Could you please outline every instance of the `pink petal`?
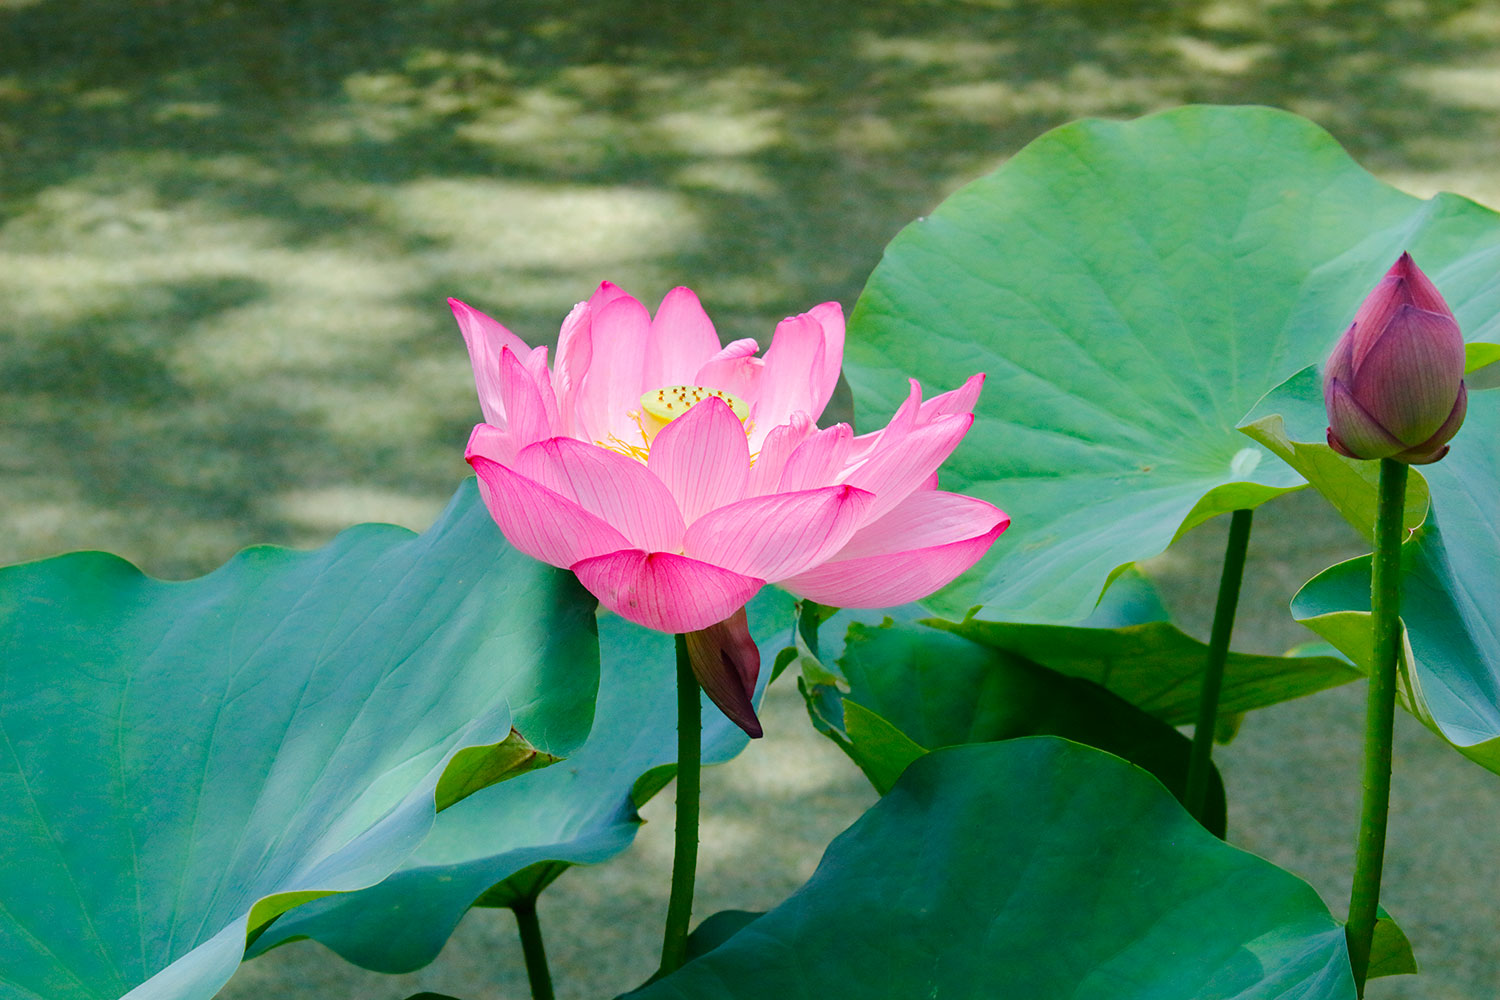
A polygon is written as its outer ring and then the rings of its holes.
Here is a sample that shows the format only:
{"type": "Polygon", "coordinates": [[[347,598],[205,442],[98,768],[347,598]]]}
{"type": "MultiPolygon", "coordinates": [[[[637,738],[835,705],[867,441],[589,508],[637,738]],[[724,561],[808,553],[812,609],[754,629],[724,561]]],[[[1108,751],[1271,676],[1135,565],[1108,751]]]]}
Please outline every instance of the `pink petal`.
{"type": "Polygon", "coordinates": [[[589,333],[591,356],[589,367],[572,402],[581,426],[591,440],[604,441],[612,434],[621,439],[635,442],[640,433],[628,415],[632,411],[639,411],[645,350],[651,319],[644,306],[632,297],[623,294],[605,304],[592,315],[589,333]]]}
{"type": "Polygon", "coordinates": [[[754,459],[746,489],[746,496],[756,496],[779,491],[780,478],[786,462],[797,446],[816,430],[814,423],[805,412],[794,412],[789,423],[772,428],[765,436],[754,459]]]}
{"type": "Polygon", "coordinates": [[[982,500],[951,493],[925,491],[912,494],[878,521],[865,526],[835,558],[807,571],[779,582],[782,587],[800,596],[836,607],[889,607],[918,600],[942,588],[978,561],[1010,523],[1008,515],[982,500]]]}
{"type": "Polygon", "coordinates": [[[519,447],[509,432],[502,428],[483,423],[474,426],[466,449],[465,460],[469,461],[474,455],[479,455],[494,462],[513,467],[519,447]]]}
{"type": "Polygon", "coordinates": [[[488,509],[508,542],[519,551],[554,566],[568,568],[580,560],[632,547],[630,542],[610,525],[573,502],[510,469],[479,454],[471,454],[468,459],[478,475],[481,494],[488,509]]]}
{"type": "Polygon", "coordinates": [[[706,361],[720,350],[718,335],[697,296],[689,288],[679,287],[670,291],[662,301],[651,324],[646,346],[642,392],[673,385],[697,384],[692,381],[706,361]]]}
{"type": "Polygon", "coordinates": [[[1383,336],[1378,339],[1355,370],[1349,391],[1387,432],[1404,442],[1413,443],[1426,439],[1442,425],[1451,410],[1464,369],[1464,343],[1458,327],[1451,317],[1406,305],[1395,312],[1383,336]]]}
{"type": "Polygon", "coordinates": [[[758,349],[758,344],[752,339],[746,338],[733,342],[704,363],[692,380],[692,384],[723,390],[748,403],[756,399],[765,362],[753,356],[758,349]]]}
{"type": "Polygon", "coordinates": [[[1395,456],[1399,460],[1412,464],[1427,464],[1440,460],[1449,450],[1447,443],[1457,432],[1465,419],[1467,404],[1467,393],[1466,386],[1461,380],[1457,397],[1449,416],[1440,428],[1426,441],[1395,456]]]}
{"type": "Polygon", "coordinates": [[[499,392],[506,419],[505,428],[516,450],[551,436],[551,429],[543,399],[533,378],[516,354],[507,347],[502,348],[499,363],[499,392]]]}
{"type": "Polygon", "coordinates": [[[753,696],[760,667],[760,652],[749,632],[746,611],[742,608],[723,622],[686,634],[686,643],[693,672],[701,688],[727,717],[754,739],[764,734],[754,709],[753,696]]]}
{"type": "Polygon", "coordinates": [[[846,466],[853,438],[852,430],[849,425],[840,423],[811,435],[796,448],[786,461],[777,492],[791,492],[831,485],[846,466]]]}
{"type": "Polygon", "coordinates": [[[525,357],[530,350],[522,340],[486,314],[454,298],[449,298],[448,302],[465,340],[470,358],[482,412],[486,422],[499,426],[505,424],[505,413],[499,388],[499,362],[502,349],[508,348],[518,356],[525,357]]]}
{"type": "Polygon", "coordinates": [[[523,365],[535,384],[542,402],[548,425],[556,433],[562,432],[556,395],[551,372],[548,367],[548,348],[544,344],[533,349],[523,359],[523,365]]]}
{"type": "Polygon", "coordinates": [[[640,463],[626,456],[567,437],[555,437],[523,448],[516,457],[516,471],[581,506],[622,533],[634,547],[650,550],[675,550],[680,547],[686,525],[668,489],[640,463]]]}
{"type": "Polygon", "coordinates": [[[820,378],[825,366],[826,350],[822,325],[807,313],[782,320],[776,328],[771,344],[766,352],[758,394],[751,400],[751,417],[758,424],[774,426],[788,421],[792,412],[804,411],[816,420],[827,401],[826,397],[819,401],[814,384],[815,375],[820,378]]]}
{"type": "Polygon", "coordinates": [[[852,465],[862,462],[882,446],[902,439],[917,426],[921,410],[921,391],[919,383],[914,379],[909,379],[909,395],[897,409],[886,426],[880,430],[857,436],[854,440],[848,462],[852,465]]]}
{"type": "Polygon", "coordinates": [[[726,403],[715,397],[709,397],[666,425],[653,439],[648,461],[648,471],[665,485],[674,498],[686,524],[690,525],[706,512],[743,498],[750,469],[749,449],[743,426],[726,403]]]}
{"type": "Polygon", "coordinates": [[[1329,384],[1325,397],[1329,419],[1329,443],[1337,451],[1349,457],[1366,460],[1393,456],[1404,449],[1404,445],[1385,431],[1373,417],[1355,400],[1341,381],[1333,380],[1329,384]]]}
{"type": "Polygon", "coordinates": [[[918,422],[928,421],[940,415],[952,415],[972,413],[982,389],[985,378],[984,373],[977,373],[969,378],[960,388],[943,393],[921,403],[918,412],[918,422]]]}
{"type": "Polygon", "coordinates": [[[867,516],[872,520],[883,515],[924,484],[957,446],[973,423],[973,415],[938,416],[930,423],[917,427],[903,437],[888,443],[883,438],[865,462],[844,476],[843,481],[874,493],[878,499],[867,516]]]}
{"type": "Polygon", "coordinates": [[[707,628],[741,609],[766,581],[748,577],[677,553],[624,550],[585,559],[571,567],[583,585],[608,608],[636,624],[668,633],[688,633],[707,628]]]}
{"type": "Polygon", "coordinates": [[[813,372],[812,382],[816,411],[811,411],[815,416],[821,413],[835,390],[841,370],[845,341],[845,320],[842,308],[838,302],[830,301],[815,306],[806,313],[822,327],[824,346],[821,369],[813,372]]]}
{"type": "Polygon", "coordinates": [[[831,486],[819,489],[751,497],[710,512],[695,522],[684,536],[684,550],[693,556],[739,573],[773,582],[816,565],[839,551],[865,519],[875,498],[865,491],[847,486],[831,486]]]}

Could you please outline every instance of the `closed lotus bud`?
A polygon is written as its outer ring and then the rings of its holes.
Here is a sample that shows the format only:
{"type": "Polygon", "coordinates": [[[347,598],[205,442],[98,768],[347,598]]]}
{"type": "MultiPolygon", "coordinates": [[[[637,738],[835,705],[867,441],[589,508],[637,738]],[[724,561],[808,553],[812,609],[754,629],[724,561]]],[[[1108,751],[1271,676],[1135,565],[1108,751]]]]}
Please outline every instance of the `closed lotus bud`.
{"type": "Polygon", "coordinates": [[[1442,459],[1465,416],[1464,345],[1456,319],[1436,288],[1405,252],[1360,306],[1349,329],[1341,336],[1324,369],[1323,390],[1329,422],[1327,441],[1336,452],[1357,460],[1390,458],[1408,464],[1425,464],[1442,459]]]}

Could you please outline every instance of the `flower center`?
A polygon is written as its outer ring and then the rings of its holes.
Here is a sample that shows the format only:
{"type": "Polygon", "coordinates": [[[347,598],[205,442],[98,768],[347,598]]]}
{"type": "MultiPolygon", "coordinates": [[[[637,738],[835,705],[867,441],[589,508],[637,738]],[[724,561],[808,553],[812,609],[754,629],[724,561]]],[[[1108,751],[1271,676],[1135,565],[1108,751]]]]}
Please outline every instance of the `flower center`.
{"type": "Polygon", "coordinates": [[[640,398],[645,415],[664,425],[680,416],[693,406],[711,397],[716,397],[728,404],[736,417],[743,423],[749,415],[749,407],[742,401],[725,391],[701,386],[675,385],[644,393],[640,398]]]}
{"type": "MultiPolygon", "coordinates": [[[[648,460],[651,444],[656,434],[670,422],[685,413],[693,406],[711,397],[718,398],[727,404],[743,425],[749,416],[749,405],[728,392],[703,386],[676,385],[646,392],[641,397],[641,409],[629,411],[628,416],[635,424],[640,437],[639,443],[622,439],[612,432],[606,441],[595,441],[597,445],[644,462],[648,460]]],[[[751,433],[751,425],[746,425],[746,434],[751,433]]]]}

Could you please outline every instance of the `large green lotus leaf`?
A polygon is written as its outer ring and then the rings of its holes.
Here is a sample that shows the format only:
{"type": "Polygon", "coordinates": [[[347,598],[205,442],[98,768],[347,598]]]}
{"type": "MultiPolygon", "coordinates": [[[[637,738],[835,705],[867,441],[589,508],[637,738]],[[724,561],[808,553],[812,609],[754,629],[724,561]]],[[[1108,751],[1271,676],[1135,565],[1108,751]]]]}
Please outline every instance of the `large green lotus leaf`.
{"type": "MultiPolygon", "coordinates": [[[[657,770],[676,760],[675,652],[673,638],[605,614],[600,619],[601,674],[594,727],[586,743],[564,763],[487,788],[442,813],[425,842],[394,875],[371,889],[312,902],[284,915],[255,942],[252,955],[305,936],[316,939],[351,962],[382,972],[408,972],[436,958],[465,912],[478,900],[496,906],[536,892],[569,865],[605,862],[630,846],[639,822],[637,784],[643,774],[657,775],[647,791],[658,789],[671,775],[657,770]]],[[[752,632],[766,652],[790,636],[792,598],[767,587],[748,605],[752,632]]],[[[737,755],[749,740],[705,698],[704,705],[704,762],[721,763],[737,755]]],[[[770,673],[768,656],[761,673],[762,687],[770,673]]]]}
{"type": "Polygon", "coordinates": [[[785,902],[674,974],[631,995],[636,1000],[891,998],[1073,1000],[1195,1000],[1212,996],[1250,1000],[1349,1000],[1354,994],[1342,928],[1307,884],[1253,855],[1229,847],[1198,826],[1154,778],[1109,754],[1050,736],[935,750],[912,764],[893,789],[830,846],[812,879],[785,902]]]}
{"type": "Polygon", "coordinates": [[[944,487],[981,496],[1011,513],[1013,525],[982,562],[928,603],[950,618],[981,602],[989,619],[1072,624],[1083,619],[1119,567],[1161,552],[1177,535],[1217,513],[1257,505],[1303,483],[1294,471],[1234,428],[1259,397],[1329,351],[1367,292],[1403,250],[1410,250],[1453,305],[1469,340],[1495,341],[1500,324],[1500,218],[1454,195],[1422,201],[1383,184],[1354,163],[1327,133],[1297,116],[1265,108],[1186,107],[1125,123],[1082,121],[1046,133],[990,175],[963,188],[892,241],[850,317],[847,369],[863,426],[872,427],[906,395],[908,375],[931,391],[955,387],[976,370],[988,373],[975,425],[943,471],[944,487]]]}
{"type": "MultiPolygon", "coordinates": [[[[847,690],[801,684],[814,724],[856,762],[882,795],[887,793],[911,762],[933,748],[1041,735],[1056,735],[1107,751],[1146,769],[1181,799],[1185,792],[1191,742],[1172,726],[1149,715],[1095,683],[1059,674],[1024,658],[920,625],[889,622],[880,626],[851,625],[839,666],[847,690]]],[[[1224,788],[1214,769],[1203,825],[1222,838],[1226,823],[1224,788]]]]}
{"type": "MultiPolygon", "coordinates": [[[[1402,547],[1402,615],[1406,637],[1401,689],[1403,702],[1417,717],[1462,752],[1492,771],[1500,772],[1500,390],[1470,393],[1467,419],[1444,460],[1421,468],[1433,496],[1428,519],[1402,547]]],[[[1331,567],[1308,583],[1293,599],[1293,615],[1368,669],[1370,650],[1370,557],[1363,557],[1331,567]]]]}
{"type": "Polygon", "coordinates": [[[0,900],[0,996],[8,1000],[188,1000],[211,997],[241,960],[248,930],[308,897],[366,887],[389,875],[423,840],[434,820],[434,797],[446,764],[463,747],[501,743],[514,729],[540,753],[570,754],[589,732],[598,674],[592,598],[570,576],[512,551],[495,528],[469,481],[430,530],[419,536],[391,525],[358,525],[319,551],[250,548],[206,578],[162,583],[110,554],[80,553],[0,570],[0,900]]]}

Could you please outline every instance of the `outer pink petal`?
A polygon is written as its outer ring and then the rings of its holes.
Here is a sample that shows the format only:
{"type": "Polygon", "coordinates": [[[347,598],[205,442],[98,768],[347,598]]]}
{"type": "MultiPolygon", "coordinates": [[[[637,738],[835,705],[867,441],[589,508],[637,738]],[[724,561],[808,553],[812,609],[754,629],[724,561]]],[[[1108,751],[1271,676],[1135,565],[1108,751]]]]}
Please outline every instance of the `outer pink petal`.
{"type": "Polygon", "coordinates": [[[638,430],[627,414],[639,410],[643,387],[642,374],[650,319],[646,308],[632,297],[623,295],[601,307],[592,319],[591,334],[592,357],[588,372],[573,403],[581,423],[593,440],[605,440],[611,433],[626,441],[638,438],[638,430]]]}
{"type": "Polygon", "coordinates": [[[710,397],[669,423],[654,437],[648,460],[648,471],[665,485],[675,499],[686,524],[690,525],[707,512],[744,497],[750,469],[749,449],[743,426],[728,405],[716,397],[710,397]]]}
{"type": "Polygon", "coordinates": [[[752,701],[760,668],[759,650],[749,632],[746,611],[742,608],[726,620],[702,630],[686,633],[686,643],[693,673],[702,689],[727,717],[753,738],[762,737],[763,730],[756,715],[752,701]]]}
{"type": "Polygon", "coordinates": [[[816,429],[813,421],[805,412],[794,412],[788,423],[770,429],[761,442],[752,467],[746,490],[746,496],[756,496],[779,491],[780,478],[786,462],[794,450],[816,429]]]}
{"type": "Polygon", "coordinates": [[[580,560],[630,547],[629,541],[610,525],[573,502],[510,469],[479,454],[471,454],[468,460],[478,474],[481,494],[492,516],[510,545],[530,556],[555,566],[568,568],[580,560]]]}
{"type": "Polygon", "coordinates": [[[818,400],[813,379],[822,375],[826,354],[823,326],[808,313],[782,320],[777,327],[764,358],[765,367],[757,395],[751,399],[750,416],[757,424],[771,426],[787,422],[792,412],[804,411],[816,420],[827,400],[818,400]]]}
{"type": "Polygon", "coordinates": [[[940,589],[979,560],[1010,523],[1008,515],[982,500],[950,493],[925,491],[913,494],[879,520],[863,528],[834,559],[779,583],[797,595],[836,607],[887,607],[915,601],[940,589]]]}
{"type": "Polygon", "coordinates": [[[712,323],[694,292],[684,286],[670,291],[662,301],[652,322],[646,346],[642,392],[671,385],[696,384],[691,381],[706,362],[720,350],[719,340],[712,323]]]}
{"type": "Polygon", "coordinates": [[[790,492],[817,488],[833,484],[846,466],[853,437],[850,425],[840,423],[813,434],[800,444],[786,461],[777,492],[790,492]]]}
{"type": "Polygon", "coordinates": [[[675,553],[626,550],[585,559],[571,567],[583,585],[608,608],[635,623],[664,632],[686,633],[705,629],[733,615],[765,584],[764,580],[752,578],[675,553]]]}
{"type": "Polygon", "coordinates": [[[923,485],[957,446],[973,423],[973,415],[965,414],[939,417],[893,442],[880,441],[864,463],[845,475],[843,481],[874,493],[878,499],[867,516],[871,520],[882,516],[923,485]]]}
{"type": "Polygon", "coordinates": [[[1369,349],[1362,364],[1357,366],[1349,390],[1386,431],[1404,442],[1418,442],[1430,436],[1443,424],[1452,407],[1464,368],[1464,341],[1457,325],[1450,316],[1406,305],[1395,312],[1385,334],[1369,349]]]}
{"type": "Polygon", "coordinates": [[[607,281],[601,283],[589,300],[577,304],[563,322],[558,341],[553,379],[561,420],[560,428],[569,436],[593,438],[592,429],[584,426],[576,405],[583,381],[591,366],[593,357],[592,330],[593,319],[604,306],[618,298],[625,297],[624,291],[607,281]]]}
{"type": "Polygon", "coordinates": [[[813,307],[807,314],[819,323],[823,332],[824,347],[821,368],[813,372],[813,388],[816,413],[820,414],[835,390],[841,369],[845,340],[845,321],[841,304],[831,301],[813,307]]]}
{"type": "Polygon", "coordinates": [[[523,364],[535,384],[542,402],[548,424],[554,433],[566,433],[562,429],[559,414],[559,410],[551,372],[548,367],[548,349],[544,344],[531,350],[530,354],[523,357],[523,364]]]}
{"type": "Polygon", "coordinates": [[[538,441],[550,437],[552,432],[545,406],[537,385],[520,359],[508,348],[502,348],[499,363],[499,392],[505,415],[505,429],[517,450],[538,441]]]}
{"type": "Polygon", "coordinates": [[[486,422],[499,426],[505,424],[505,414],[498,385],[500,356],[502,349],[508,348],[523,358],[530,350],[522,340],[486,314],[454,298],[449,298],[448,302],[464,338],[470,358],[482,412],[486,422]]]}
{"type": "Polygon", "coordinates": [[[465,460],[470,461],[474,455],[479,455],[491,461],[513,467],[519,447],[506,429],[482,423],[474,426],[466,449],[465,460]]]}
{"type": "Polygon", "coordinates": [[[1324,393],[1330,422],[1328,434],[1330,446],[1345,456],[1364,460],[1390,457],[1402,451],[1406,446],[1387,432],[1352,396],[1342,382],[1332,379],[1324,393]]]}
{"type": "Polygon", "coordinates": [[[681,545],[685,526],[677,505],[667,488],[640,463],[626,456],[570,438],[556,437],[523,448],[517,455],[515,470],[572,501],[620,531],[634,547],[652,550],[677,550],[681,545]]]}
{"type": "Polygon", "coordinates": [[[694,557],[737,572],[773,582],[815,566],[841,549],[864,520],[875,498],[863,490],[847,486],[832,486],[818,489],[748,498],[706,514],[691,526],[684,537],[684,550],[694,557]]]}
{"type": "Polygon", "coordinates": [[[918,422],[929,421],[937,416],[963,414],[972,412],[982,389],[985,379],[985,373],[977,373],[969,378],[960,388],[943,393],[921,403],[918,412],[918,422]]]}
{"type": "Polygon", "coordinates": [[[920,384],[914,379],[909,379],[909,395],[897,409],[886,426],[880,430],[857,436],[854,440],[849,458],[850,465],[861,462],[877,450],[903,438],[917,426],[922,404],[920,384]]]}

